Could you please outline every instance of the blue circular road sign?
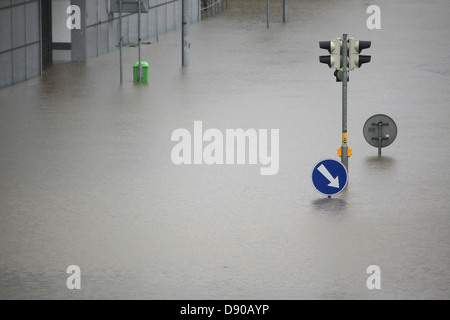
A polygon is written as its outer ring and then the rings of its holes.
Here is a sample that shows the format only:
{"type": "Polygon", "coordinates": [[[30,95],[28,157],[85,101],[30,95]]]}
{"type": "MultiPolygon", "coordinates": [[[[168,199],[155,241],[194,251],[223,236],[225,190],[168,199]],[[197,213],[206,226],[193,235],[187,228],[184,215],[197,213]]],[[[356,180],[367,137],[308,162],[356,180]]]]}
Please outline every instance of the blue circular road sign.
{"type": "Polygon", "coordinates": [[[343,164],[335,160],[331,159],[327,159],[321,161],[317,163],[312,172],[312,181],[316,189],[323,194],[328,195],[334,195],[339,193],[344,190],[347,185],[348,181],[348,174],[347,170],[343,164]]]}

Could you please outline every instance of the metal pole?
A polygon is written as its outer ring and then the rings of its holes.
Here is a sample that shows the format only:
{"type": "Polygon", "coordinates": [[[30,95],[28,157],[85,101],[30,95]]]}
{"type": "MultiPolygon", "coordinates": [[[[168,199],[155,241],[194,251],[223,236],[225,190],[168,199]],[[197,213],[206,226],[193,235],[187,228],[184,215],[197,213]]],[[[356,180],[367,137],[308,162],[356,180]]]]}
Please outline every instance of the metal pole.
{"type": "Polygon", "coordinates": [[[138,1],[138,50],[139,66],[138,71],[139,83],[143,82],[141,77],[142,75],[141,62],[141,1],[138,1]]]}
{"type": "Polygon", "coordinates": [[[348,71],[347,66],[347,34],[343,34],[342,45],[342,54],[341,52],[342,58],[343,68],[342,91],[342,139],[341,160],[342,163],[348,171],[348,157],[347,134],[347,75],[348,71]]]}
{"type": "Polygon", "coordinates": [[[381,120],[378,124],[378,157],[381,157],[382,153],[381,148],[382,150],[382,142],[383,138],[382,131],[383,125],[387,125],[388,124],[384,124],[381,120]]]}
{"type": "Polygon", "coordinates": [[[39,35],[41,35],[39,38],[39,57],[40,61],[39,70],[39,76],[41,76],[42,78],[43,72],[43,56],[42,51],[43,47],[42,26],[42,18],[43,20],[42,13],[42,1],[39,1],[38,6],[39,4],[39,35]]]}
{"type": "Polygon", "coordinates": [[[283,22],[287,22],[288,20],[288,0],[283,0],[283,22]]]}
{"type": "Polygon", "coordinates": [[[122,56],[122,44],[123,40],[122,33],[122,0],[119,0],[119,34],[120,38],[119,42],[120,50],[120,83],[123,83],[123,75],[122,56]]]}
{"type": "Polygon", "coordinates": [[[270,11],[270,0],[267,0],[266,14],[267,16],[267,28],[269,28],[270,24],[269,25],[270,11]]]}
{"type": "Polygon", "coordinates": [[[189,46],[188,39],[188,27],[187,20],[189,12],[188,11],[189,7],[188,6],[188,0],[182,0],[182,66],[187,66],[189,65],[188,46],[189,46]]]}

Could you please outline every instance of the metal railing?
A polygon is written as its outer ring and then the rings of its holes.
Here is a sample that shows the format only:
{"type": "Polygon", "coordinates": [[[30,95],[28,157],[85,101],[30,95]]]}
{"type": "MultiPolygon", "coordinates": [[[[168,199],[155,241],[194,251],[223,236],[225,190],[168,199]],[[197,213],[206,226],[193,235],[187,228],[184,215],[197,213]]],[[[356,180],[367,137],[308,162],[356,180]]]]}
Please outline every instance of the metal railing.
{"type": "Polygon", "coordinates": [[[200,0],[201,2],[200,11],[201,9],[201,18],[208,18],[209,16],[213,16],[213,15],[223,11],[228,8],[228,0],[200,0]]]}

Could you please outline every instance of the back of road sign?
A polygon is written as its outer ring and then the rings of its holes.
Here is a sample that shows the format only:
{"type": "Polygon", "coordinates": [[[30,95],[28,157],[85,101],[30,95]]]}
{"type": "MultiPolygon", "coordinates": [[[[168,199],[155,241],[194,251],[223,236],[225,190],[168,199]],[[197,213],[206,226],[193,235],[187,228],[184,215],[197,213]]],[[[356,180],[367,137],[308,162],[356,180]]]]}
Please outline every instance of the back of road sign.
{"type": "Polygon", "coordinates": [[[347,170],[343,164],[335,160],[331,159],[323,160],[316,164],[312,172],[312,181],[316,189],[321,193],[329,196],[337,194],[344,190],[347,185],[348,181],[348,174],[347,170]]]}
{"type": "Polygon", "coordinates": [[[364,125],[363,130],[363,134],[367,142],[374,147],[383,148],[389,146],[396,139],[397,133],[397,127],[393,119],[386,115],[382,114],[378,114],[369,118],[364,125]]]}

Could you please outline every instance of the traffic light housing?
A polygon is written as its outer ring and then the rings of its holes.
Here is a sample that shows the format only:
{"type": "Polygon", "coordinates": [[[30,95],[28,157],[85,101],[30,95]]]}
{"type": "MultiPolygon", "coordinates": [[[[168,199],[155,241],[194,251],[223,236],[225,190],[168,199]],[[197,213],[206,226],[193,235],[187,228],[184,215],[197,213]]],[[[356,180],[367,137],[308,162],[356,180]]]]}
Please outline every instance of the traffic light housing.
{"type": "Polygon", "coordinates": [[[356,40],[353,38],[349,38],[348,43],[348,62],[349,60],[348,66],[350,70],[354,70],[356,68],[360,68],[362,64],[371,62],[371,56],[369,55],[360,55],[360,52],[364,49],[370,48],[371,45],[371,41],[368,41],[356,40]]]}
{"type": "Polygon", "coordinates": [[[331,54],[329,55],[324,55],[319,57],[319,59],[320,63],[324,63],[326,64],[331,68],[340,69],[341,67],[341,59],[342,61],[341,52],[341,45],[342,39],[338,38],[330,41],[321,41],[320,40],[319,45],[321,49],[326,49],[331,54]]]}
{"type": "Polygon", "coordinates": [[[362,64],[367,63],[371,61],[371,56],[367,55],[360,55],[361,51],[371,47],[371,41],[356,40],[352,37],[347,38],[347,52],[343,53],[343,38],[339,38],[329,41],[320,41],[319,44],[320,48],[328,50],[331,55],[323,55],[319,57],[319,62],[327,64],[331,68],[337,69],[334,73],[337,82],[342,82],[343,78],[343,54],[346,54],[347,66],[347,82],[349,79],[349,71],[356,68],[360,68],[362,64]]]}
{"type": "MultiPolygon", "coordinates": [[[[334,75],[336,78],[336,82],[342,82],[343,78],[343,70],[342,68],[338,70],[335,70],[334,75]]],[[[347,81],[349,81],[349,72],[347,72],[347,81]]]]}

